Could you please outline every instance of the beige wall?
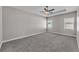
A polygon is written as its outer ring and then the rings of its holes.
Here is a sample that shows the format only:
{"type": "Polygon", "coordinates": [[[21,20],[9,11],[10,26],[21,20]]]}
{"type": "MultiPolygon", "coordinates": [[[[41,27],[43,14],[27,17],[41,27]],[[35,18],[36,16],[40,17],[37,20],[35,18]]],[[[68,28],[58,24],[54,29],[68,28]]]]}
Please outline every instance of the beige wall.
{"type": "Polygon", "coordinates": [[[52,29],[50,29],[47,31],[54,33],[59,33],[68,35],[72,35],[75,36],[76,34],[76,16],[76,12],[71,12],[73,13],[68,13],[60,15],[50,17],[49,20],[53,20],[53,25],[52,29]],[[75,21],[75,28],[74,26],[75,29],[73,30],[64,30],[64,18],[68,18],[66,17],[74,17],[75,21]]]}
{"type": "Polygon", "coordinates": [[[3,40],[8,40],[19,37],[24,36],[32,35],[33,34],[38,33],[46,31],[45,30],[46,21],[45,18],[41,17],[37,15],[32,14],[27,12],[21,11],[21,10],[10,7],[3,7],[3,16],[4,14],[3,19],[3,40]]]}
{"type": "Polygon", "coordinates": [[[2,7],[0,5],[0,46],[1,48],[1,44],[2,36],[2,7]]]}

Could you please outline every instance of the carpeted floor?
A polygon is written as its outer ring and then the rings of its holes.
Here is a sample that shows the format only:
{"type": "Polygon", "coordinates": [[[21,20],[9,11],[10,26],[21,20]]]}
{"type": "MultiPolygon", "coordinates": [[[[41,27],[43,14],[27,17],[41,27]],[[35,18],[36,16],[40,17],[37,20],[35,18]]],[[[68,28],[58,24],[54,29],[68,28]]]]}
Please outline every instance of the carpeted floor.
{"type": "Polygon", "coordinates": [[[1,50],[0,51],[3,52],[78,52],[78,50],[76,38],[71,37],[67,36],[60,35],[48,33],[43,33],[38,35],[37,35],[26,38],[24,38],[22,39],[9,42],[3,44],[1,50]]]}

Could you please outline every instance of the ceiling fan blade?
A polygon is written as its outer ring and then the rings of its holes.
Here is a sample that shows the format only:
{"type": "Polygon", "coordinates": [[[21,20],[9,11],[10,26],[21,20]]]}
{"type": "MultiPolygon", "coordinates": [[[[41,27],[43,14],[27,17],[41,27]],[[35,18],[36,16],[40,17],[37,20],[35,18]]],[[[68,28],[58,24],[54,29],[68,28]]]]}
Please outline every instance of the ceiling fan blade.
{"type": "Polygon", "coordinates": [[[56,10],[55,9],[51,9],[50,11],[49,9],[49,12],[52,11],[56,10]]]}
{"type": "Polygon", "coordinates": [[[43,9],[47,12],[49,11],[45,8],[43,9]]]}
{"type": "Polygon", "coordinates": [[[52,14],[54,14],[64,12],[67,10],[65,9],[57,11],[53,12],[49,12],[52,14]]]}
{"type": "Polygon", "coordinates": [[[48,6],[44,6],[47,8],[48,8],[48,6]]]}

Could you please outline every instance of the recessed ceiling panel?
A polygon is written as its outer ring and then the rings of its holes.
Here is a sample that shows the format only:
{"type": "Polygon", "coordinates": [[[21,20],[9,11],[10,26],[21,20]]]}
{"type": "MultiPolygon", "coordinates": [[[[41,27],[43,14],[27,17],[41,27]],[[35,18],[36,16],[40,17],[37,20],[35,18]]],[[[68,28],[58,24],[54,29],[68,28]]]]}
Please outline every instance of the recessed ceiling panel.
{"type": "MultiPolygon", "coordinates": [[[[11,6],[14,8],[20,9],[20,10],[31,13],[43,16],[43,15],[39,12],[44,10],[42,9],[46,6],[11,6]]],[[[49,6],[48,9],[55,9],[54,12],[57,11],[65,9],[67,10],[64,12],[63,13],[68,13],[69,12],[76,11],[77,6],[49,6]]],[[[62,14],[62,13],[61,11],[60,13],[52,14],[52,16],[55,15],[62,14]]]]}

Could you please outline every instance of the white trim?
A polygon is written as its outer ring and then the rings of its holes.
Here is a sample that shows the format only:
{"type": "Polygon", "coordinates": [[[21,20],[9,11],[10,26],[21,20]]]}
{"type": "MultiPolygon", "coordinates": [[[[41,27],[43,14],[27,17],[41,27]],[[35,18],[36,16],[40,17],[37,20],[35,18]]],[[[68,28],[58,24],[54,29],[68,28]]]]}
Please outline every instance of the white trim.
{"type": "Polygon", "coordinates": [[[32,34],[30,35],[22,36],[11,39],[2,41],[2,44],[10,41],[17,40],[22,38],[29,37],[35,35],[37,35],[45,32],[41,32],[39,33],[32,34]]]}
{"type": "Polygon", "coordinates": [[[52,33],[57,34],[68,36],[75,37],[77,36],[74,35],[70,35],[62,33],[54,32],[52,33]]]}

